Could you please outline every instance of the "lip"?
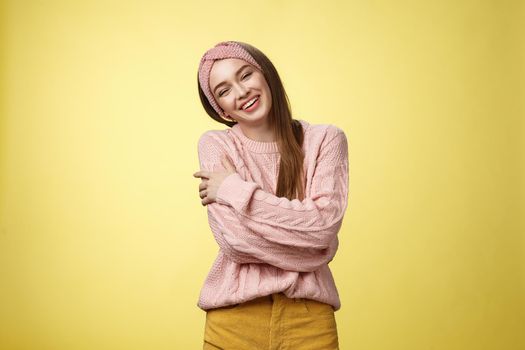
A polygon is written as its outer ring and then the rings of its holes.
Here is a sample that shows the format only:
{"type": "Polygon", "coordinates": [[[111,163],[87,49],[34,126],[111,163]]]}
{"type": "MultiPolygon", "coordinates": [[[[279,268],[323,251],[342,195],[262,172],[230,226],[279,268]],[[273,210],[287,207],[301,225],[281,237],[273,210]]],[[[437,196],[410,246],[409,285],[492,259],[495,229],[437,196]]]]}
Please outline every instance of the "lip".
{"type": "Polygon", "coordinates": [[[260,99],[260,95],[256,95],[252,96],[249,98],[245,100],[241,103],[239,109],[241,110],[245,110],[242,107],[243,105],[252,99],[256,97],[258,97],[258,99],[260,99]]]}

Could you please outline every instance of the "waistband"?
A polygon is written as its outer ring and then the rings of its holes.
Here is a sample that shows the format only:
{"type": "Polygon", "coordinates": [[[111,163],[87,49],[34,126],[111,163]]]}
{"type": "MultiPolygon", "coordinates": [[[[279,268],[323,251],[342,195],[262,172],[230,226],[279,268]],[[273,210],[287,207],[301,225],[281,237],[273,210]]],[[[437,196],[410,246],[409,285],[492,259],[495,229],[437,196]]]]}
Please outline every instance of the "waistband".
{"type": "Polygon", "coordinates": [[[305,298],[290,298],[286,296],[283,292],[276,292],[278,293],[274,293],[264,296],[260,297],[247,301],[248,302],[270,301],[275,302],[275,301],[292,302],[301,302],[307,299],[305,298]]]}

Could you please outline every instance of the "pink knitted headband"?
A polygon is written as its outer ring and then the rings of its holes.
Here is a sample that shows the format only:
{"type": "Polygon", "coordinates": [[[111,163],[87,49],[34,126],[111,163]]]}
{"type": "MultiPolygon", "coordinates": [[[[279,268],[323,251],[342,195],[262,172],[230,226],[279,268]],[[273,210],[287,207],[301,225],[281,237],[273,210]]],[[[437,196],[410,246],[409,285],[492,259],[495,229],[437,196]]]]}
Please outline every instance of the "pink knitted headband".
{"type": "Polygon", "coordinates": [[[236,58],[241,59],[253,65],[262,71],[260,66],[251,55],[251,54],[244,49],[241,45],[234,41],[224,41],[217,44],[206,52],[203,56],[200,61],[198,73],[199,81],[201,88],[214,109],[220,116],[224,116],[222,108],[220,108],[211,91],[209,84],[210,73],[213,65],[216,60],[228,58],[236,58]]]}

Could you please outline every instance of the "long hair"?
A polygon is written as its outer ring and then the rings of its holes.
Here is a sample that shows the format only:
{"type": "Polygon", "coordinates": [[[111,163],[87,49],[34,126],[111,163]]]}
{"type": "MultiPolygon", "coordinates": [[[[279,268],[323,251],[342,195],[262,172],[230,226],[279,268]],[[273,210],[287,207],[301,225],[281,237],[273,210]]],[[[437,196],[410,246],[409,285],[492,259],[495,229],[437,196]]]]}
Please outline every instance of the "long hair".
{"type": "MultiPolygon", "coordinates": [[[[292,115],[289,100],[277,71],[272,63],[267,56],[254,46],[246,43],[237,41],[237,43],[247,50],[261,67],[265,78],[269,86],[271,93],[272,104],[269,114],[269,122],[275,136],[281,158],[276,192],[276,196],[281,197],[285,197],[291,200],[296,198],[302,201],[305,195],[304,188],[305,187],[303,170],[304,154],[302,150],[303,139],[304,137],[301,123],[297,120],[292,119],[292,115]]],[[[237,123],[223,119],[214,109],[209,102],[200,85],[197,74],[197,82],[200,99],[203,106],[207,114],[216,121],[231,127],[237,123]]]]}

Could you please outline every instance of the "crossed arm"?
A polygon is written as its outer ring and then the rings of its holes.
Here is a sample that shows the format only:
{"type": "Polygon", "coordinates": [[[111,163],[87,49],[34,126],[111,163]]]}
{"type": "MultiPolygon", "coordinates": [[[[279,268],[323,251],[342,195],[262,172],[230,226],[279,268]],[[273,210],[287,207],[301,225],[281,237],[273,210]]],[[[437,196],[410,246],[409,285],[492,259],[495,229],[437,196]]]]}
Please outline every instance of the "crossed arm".
{"type": "MultiPolygon", "coordinates": [[[[340,228],[347,205],[348,191],[348,147],[346,137],[342,130],[338,132],[321,146],[312,179],[310,194],[303,200],[278,197],[262,189],[257,183],[243,180],[239,173],[233,173],[226,177],[217,190],[216,201],[207,205],[209,223],[215,238],[222,251],[237,263],[267,263],[286,270],[299,271],[314,271],[332,260],[338,247],[337,234],[340,228]]],[[[220,157],[226,152],[218,141],[206,132],[199,140],[198,149],[201,170],[213,171],[222,167],[220,157]]]]}

